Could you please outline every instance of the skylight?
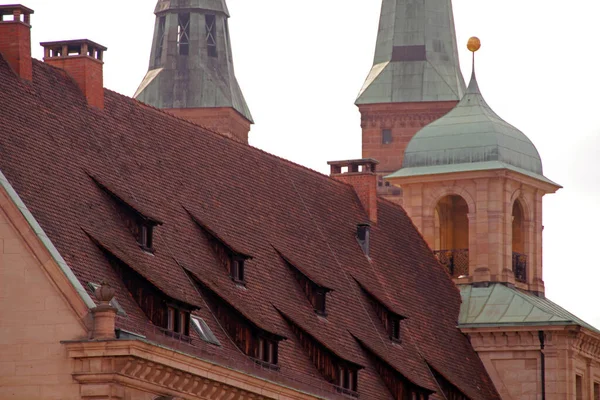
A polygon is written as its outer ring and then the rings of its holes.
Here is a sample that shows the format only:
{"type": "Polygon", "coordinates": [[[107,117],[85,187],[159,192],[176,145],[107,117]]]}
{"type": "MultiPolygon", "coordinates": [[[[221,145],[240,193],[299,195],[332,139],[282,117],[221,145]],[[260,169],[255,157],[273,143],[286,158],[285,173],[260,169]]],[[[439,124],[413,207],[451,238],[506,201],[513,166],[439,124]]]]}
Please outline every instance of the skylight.
{"type": "Polygon", "coordinates": [[[220,343],[206,323],[203,319],[198,317],[192,316],[191,321],[192,319],[192,325],[202,340],[209,343],[220,346],[220,343]]]}

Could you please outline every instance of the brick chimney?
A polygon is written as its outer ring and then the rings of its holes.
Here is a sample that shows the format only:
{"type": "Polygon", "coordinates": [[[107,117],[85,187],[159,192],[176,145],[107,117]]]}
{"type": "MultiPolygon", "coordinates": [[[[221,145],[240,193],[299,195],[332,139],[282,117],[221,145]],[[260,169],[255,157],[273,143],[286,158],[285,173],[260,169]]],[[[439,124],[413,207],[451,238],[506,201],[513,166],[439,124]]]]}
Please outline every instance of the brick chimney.
{"type": "Polygon", "coordinates": [[[376,166],[379,162],[373,159],[360,159],[356,160],[336,161],[327,162],[331,167],[331,172],[330,176],[342,182],[352,185],[361,202],[363,207],[367,213],[370,221],[376,224],[377,220],[377,183],[376,166]]]}
{"type": "Polygon", "coordinates": [[[35,11],[21,5],[0,5],[0,52],[4,58],[15,72],[18,75],[22,78],[31,81],[32,79],[31,37],[30,15],[35,11]]]}
{"type": "Polygon", "coordinates": [[[64,70],[76,81],[86,98],[89,105],[100,109],[104,108],[103,64],[103,54],[107,48],[91,41],[86,39],[78,40],[40,43],[44,48],[44,62],[64,70]]]}

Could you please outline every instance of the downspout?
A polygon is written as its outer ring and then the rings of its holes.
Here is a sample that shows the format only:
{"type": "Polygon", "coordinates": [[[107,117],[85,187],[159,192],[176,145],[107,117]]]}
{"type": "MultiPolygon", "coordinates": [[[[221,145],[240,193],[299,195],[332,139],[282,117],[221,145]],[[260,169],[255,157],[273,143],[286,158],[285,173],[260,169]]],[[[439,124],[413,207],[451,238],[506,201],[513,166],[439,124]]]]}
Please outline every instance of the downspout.
{"type": "Polygon", "coordinates": [[[541,374],[542,396],[542,400],[545,400],[546,389],[545,386],[545,355],[544,351],[545,345],[545,336],[544,331],[539,331],[538,334],[540,343],[541,365],[541,374]]]}

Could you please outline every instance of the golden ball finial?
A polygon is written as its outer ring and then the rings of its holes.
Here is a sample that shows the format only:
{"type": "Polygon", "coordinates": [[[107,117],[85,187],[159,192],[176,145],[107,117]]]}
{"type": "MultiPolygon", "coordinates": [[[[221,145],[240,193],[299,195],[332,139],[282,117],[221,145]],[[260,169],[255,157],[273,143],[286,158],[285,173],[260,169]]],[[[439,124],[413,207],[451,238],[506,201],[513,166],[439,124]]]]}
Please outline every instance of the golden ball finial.
{"type": "Polygon", "coordinates": [[[479,50],[481,46],[481,42],[480,42],[479,38],[475,37],[471,37],[468,41],[467,46],[468,50],[474,53],[479,50]]]}

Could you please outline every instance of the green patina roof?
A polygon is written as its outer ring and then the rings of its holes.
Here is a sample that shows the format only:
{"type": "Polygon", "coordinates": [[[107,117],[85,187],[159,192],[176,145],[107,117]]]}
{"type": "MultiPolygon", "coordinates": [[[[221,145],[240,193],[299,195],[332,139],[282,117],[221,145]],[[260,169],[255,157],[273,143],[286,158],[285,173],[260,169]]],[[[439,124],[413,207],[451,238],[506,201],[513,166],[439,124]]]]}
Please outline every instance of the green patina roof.
{"type": "Polygon", "coordinates": [[[560,185],[541,175],[498,161],[485,161],[487,162],[474,163],[452,164],[417,167],[413,167],[403,168],[385,177],[386,179],[390,178],[394,178],[440,174],[465,172],[474,171],[484,171],[505,169],[513,171],[542,181],[558,187],[562,187],[560,185]]]}
{"type": "Polygon", "coordinates": [[[465,85],[460,69],[451,0],[383,0],[378,34],[373,66],[356,100],[356,105],[383,103],[437,101],[457,101],[463,96],[465,85]]]}
{"type": "Polygon", "coordinates": [[[533,174],[536,178],[544,180],[540,155],[531,141],[520,131],[500,118],[487,104],[480,92],[474,72],[467,91],[457,106],[445,116],[428,125],[418,132],[408,144],[404,157],[402,169],[409,168],[455,165],[459,164],[466,166],[468,170],[478,170],[488,162],[498,162],[533,174]]]}
{"type": "Polygon", "coordinates": [[[475,287],[471,285],[459,285],[462,301],[459,319],[459,328],[473,327],[517,326],[568,325],[578,325],[598,333],[600,331],[550,300],[501,284],[492,284],[488,287],[475,287]]]}

